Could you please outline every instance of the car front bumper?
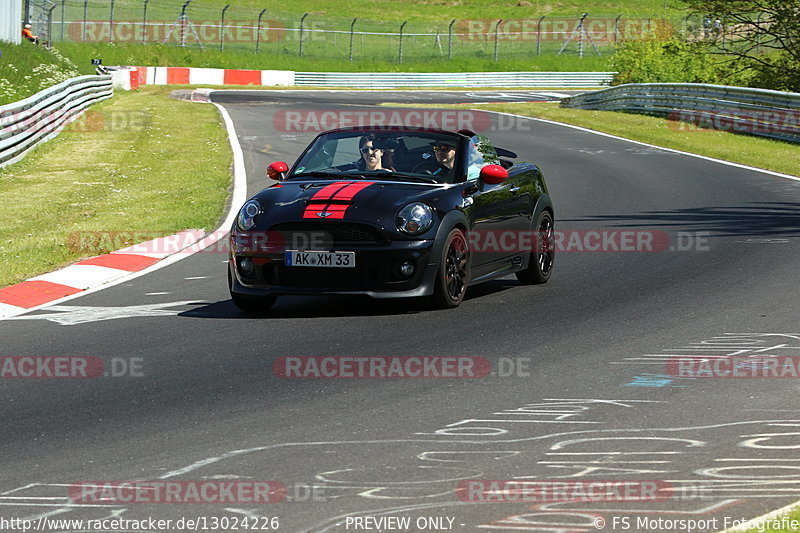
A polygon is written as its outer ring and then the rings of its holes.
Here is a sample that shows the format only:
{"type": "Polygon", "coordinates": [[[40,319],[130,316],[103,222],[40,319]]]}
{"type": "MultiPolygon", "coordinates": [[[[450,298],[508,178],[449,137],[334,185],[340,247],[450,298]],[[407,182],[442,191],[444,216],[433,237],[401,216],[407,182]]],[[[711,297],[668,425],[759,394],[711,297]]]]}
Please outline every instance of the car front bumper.
{"type": "Polygon", "coordinates": [[[286,266],[284,250],[267,253],[238,253],[234,250],[231,254],[229,265],[232,293],[251,296],[288,294],[305,295],[333,294],[366,295],[377,298],[419,297],[433,294],[438,265],[432,258],[433,240],[393,241],[386,244],[365,246],[337,246],[335,251],[349,251],[355,253],[355,267],[347,268],[286,266]],[[414,265],[414,272],[408,277],[399,272],[400,264],[411,261],[414,265]],[[246,272],[241,265],[242,258],[251,257],[255,266],[252,272],[246,272]]]}

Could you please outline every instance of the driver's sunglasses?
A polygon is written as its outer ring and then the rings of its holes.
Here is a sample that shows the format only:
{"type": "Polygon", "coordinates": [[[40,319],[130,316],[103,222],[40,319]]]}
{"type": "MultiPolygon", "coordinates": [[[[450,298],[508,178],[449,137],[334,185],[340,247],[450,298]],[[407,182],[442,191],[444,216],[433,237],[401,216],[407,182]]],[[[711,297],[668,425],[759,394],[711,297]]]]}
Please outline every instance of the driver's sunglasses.
{"type": "Polygon", "coordinates": [[[360,150],[361,153],[364,154],[371,152],[381,151],[383,149],[372,147],[373,148],[367,147],[362,147],[360,150]]]}
{"type": "Polygon", "coordinates": [[[455,149],[456,148],[452,146],[448,146],[438,145],[433,147],[434,151],[444,152],[448,152],[455,149]]]}

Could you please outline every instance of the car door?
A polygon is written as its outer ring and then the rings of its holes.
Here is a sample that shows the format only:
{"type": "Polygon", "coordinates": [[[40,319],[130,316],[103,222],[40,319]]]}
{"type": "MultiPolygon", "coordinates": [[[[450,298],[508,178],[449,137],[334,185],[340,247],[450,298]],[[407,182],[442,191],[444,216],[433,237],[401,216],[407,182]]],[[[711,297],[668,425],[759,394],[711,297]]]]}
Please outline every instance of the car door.
{"type": "Polygon", "coordinates": [[[486,136],[476,135],[471,139],[467,149],[467,180],[475,183],[478,190],[472,195],[474,210],[476,235],[471,235],[471,243],[473,251],[473,264],[481,271],[489,272],[510,262],[512,258],[523,256],[525,243],[531,239],[528,234],[532,212],[532,201],[527,187],[522,183],[527,176],[510,174],[508,178],[501,183],[492,185],[484,183],[480,179],[480,171],[485,165],[501,163],[494,148],[486,136]]]}

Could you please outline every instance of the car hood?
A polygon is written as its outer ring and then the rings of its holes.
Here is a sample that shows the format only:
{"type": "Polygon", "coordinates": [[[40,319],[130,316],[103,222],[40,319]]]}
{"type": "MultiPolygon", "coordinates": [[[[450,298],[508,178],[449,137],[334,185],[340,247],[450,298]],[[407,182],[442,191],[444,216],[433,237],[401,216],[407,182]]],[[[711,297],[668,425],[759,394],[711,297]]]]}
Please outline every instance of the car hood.
{"type": "Polygon", "coordinates": [[[397,211],[407,204],[414,201],[424,201],[435,208],[439,198],[445,194],[446,188],[440,185],[408,182],[410,183],[364,180],[335,180],[293,181],[283,182],[260,192],[255,197],[261,204],[263,213],[258,222],[259,229],[267,229],[274,224],[282,222],[303,220],[312,221],[334,221],[339,220],[375,224],[385,227],[393,224],[397,211]]]}

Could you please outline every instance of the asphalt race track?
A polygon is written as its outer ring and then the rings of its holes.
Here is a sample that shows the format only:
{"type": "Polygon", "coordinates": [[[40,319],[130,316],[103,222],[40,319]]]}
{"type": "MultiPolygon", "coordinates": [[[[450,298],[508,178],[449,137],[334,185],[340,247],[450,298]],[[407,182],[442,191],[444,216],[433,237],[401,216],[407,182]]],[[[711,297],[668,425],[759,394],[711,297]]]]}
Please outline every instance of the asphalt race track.
{"type": "MultiPolygon", "coordinates": [[[[473,288],[456,310],[431,311],[419,303],[358,298],[283,297],[266,317],[243,316],[228,298],[223,252],[200,252],[145,276],[0,323],[3,356],[91,356],[101,358],[112,376],[89,379],[1,379],[0,517],[60,519],[212,519],[244,519],[281,531],[716,531],[800,499],[800,412],[798,379],[676,377],[668,363],[678,356],[746,357],[751,371],[763,357],[800,356],[800,217],[800,182],[544,122],[480,117],[495,143],[541,165],[556,208],[556,229],[569,233],[547,286],[520,286],[513,276],[473,288]],[[485,358],[492,363],[492,375],[471,379],[288,379],[274,376],[273,362],[282,356],[452,356],[485,358]],[[277,482],[287,488],[283,502],[155,503],[86,497],[70,500],[76,484],[97,485],[132,481],[277,482]],[[467,481],[540,482],[540,487],[587,488],[590,482],[626,481],[631,487],[658,487],[657,498],[637,498],[614,491],[591,501],[575,501],[544,490],[539,497],[517,490],[455,492],[467,481]],[[621,231],[657,236],[658,250],[617,250],[621,231]]],[[[375,111],[376,95],[357,101],[358,93],[322,91],[300,95],[288,92],[225,92],[213,96],[230,112],[243,148],[250,194],[265,186],[264,165],[277,159],[291,163],[316,133],[282,123],[287,109],[307,113],[375,111]]],[[[487,101],[457,93],[421,101],[487,101]]],[[[403,94],[381,93],[386,102],[408,101],[403,94]]]]}

